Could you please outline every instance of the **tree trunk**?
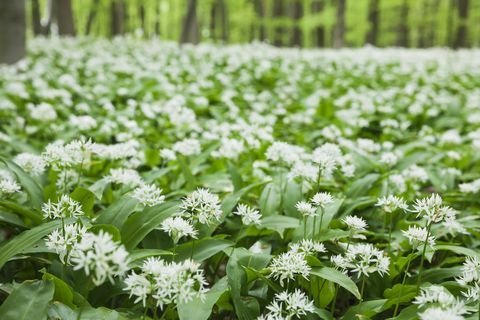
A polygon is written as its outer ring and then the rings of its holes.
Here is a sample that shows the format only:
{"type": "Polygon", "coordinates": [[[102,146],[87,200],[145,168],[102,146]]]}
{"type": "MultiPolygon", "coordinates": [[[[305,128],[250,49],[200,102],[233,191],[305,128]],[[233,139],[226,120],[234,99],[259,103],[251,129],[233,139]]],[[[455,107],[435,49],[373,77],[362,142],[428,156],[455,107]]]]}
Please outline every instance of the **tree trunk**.
{"type": "Polygon", "coordinates": [[[228,9],[226,4],[224,0],[218,0],[219,6],[219,10],[221,26],[221,38],[223,43],[224,43],[228,42],[229,36],[228,9]]]}
{"type": "Polygon", "coordinates": [[[145,8],[143,4],[139,4],[138,9],[139,18],[140,18],[141,29],[144,35],[146,35],[145,22],[145,8]]]}
{"type": "MultiPolygon", "coordinates": [[[[284,28],[282,25],[278,25],[274,28],[274,32],[273,43],[276,46],[282,46],[283,44],[283,36],[285,32],[284,28]]],[[[284,9],[283,0],[274,0],[273,5],[273,19],[280,18],[284,16],[284,9]]],[[[278,24],[278,20],[274,22],[278,24]]]]}
{"type": "Polygon", "coordinates": [[[254,6],[256,13],[259,18],[259,29],[259,40],[261,41],[265,41],[266,37],[266,32],[264,22],[265,15],[265,11],[264,0],[253,0],[254,2],[254,6]]]}
{"type": "Polygon", "coordinates": [[[181,32],[180,43],[189,43],[198,44],[199,40],[199,29],[196,10],[197,4],[197,0],[189,0],[188,2],[187,11],[183,23],[182,31],[181,32]]]}
{"type": "Polygon", "coordinates": [[[455,49],[456,48],[468,47],[468,28],[467,24],[468,20],[468,16],[469,0],[458,0],[457,5],[458,3],[459,21],[459,27],[458,27],[454,45],[455,49]]]}
{"type": "MultiPolygon", "coordinates": [[[[314,41],[313,42],[315,46],[320,47],[324,47],[325,45],[325,27],[321,24],[317,26],[316,26],[313,31],[313,37],[314,41]]],[[[323,0],[315,0],[312,4],[312,13],[316,14],[321,12],[324,8],[324,4],[323,0]]]]}
{"type": "Polygon", "coordinates": [[[56,0],[56,18],[58,25],[58,31],[60,36],[75,36],[75,29],[74,24],[73,13],[71,4],[71,0],[56,0]]]}
{"type": "Polygon", "coordinates": [[[337,4],[336,23],[334,31],[334,47],[336,48],[340,48],[344,46],[345,23],[345,18],[346,0],[337,0],[337,4]]]}
{"type": "Polygon", "coordinates": [[[455,4],[455,0],[450,0],[448,3],[448,12],[447,25],[446,44],[448,46],[452,46],[453,44],[453,21],[455,4]]]}
{"type": "Polygon", "coordinates": [[[0,0],[0,63],[14,63],[23,58],[26,52],[26,38],[25,1],[23,0],[0,0]]]}
{"type": "Polygon", "coordinates": [[[90,11],[88,16],[85,30],[85,34],[88,35],[91,33],[92,28],[94,20],[96,16],[97,10],[98,10],[99,0],[95,0],[90,11]]]}
{"type": "Polygon", "coordinates": [[[425,20],[425,18],[429,12],[428,3],[426,0],[422,0],[422,4],[421,15],[422,17],[420,23],[421,23],[419,29],[419,36],[417,46],[420,48],[425,48],[427,43],[426,25],[427,23],[425,20]]]}
{"type": "Polygon", "coordinates": [[[402,5],[400,9],[400,22],[397,29],[397,38],[396,45],[402,47],[408,47],[409,39],[409,34],[408,19],[409,11],[408,0],[404,0],[402,5]]]}
{"type": "Polygon", "coordinates": [[[155,9],[155,35],[158,36],[160,35],[161,31],[160,19],[161,13],[161,2],[159,1],[157,1],[155,9]]]}
{"type": "Polygon", "coordinates": [[[291,46],[296,46],[300,47],[302,46],[303,36],[302,31],[299,25],[299,22],[303,15],[303,8],[302,3],[300,0],[296,0],[292,3],[292,7],[290,11],[292,12],[292,17],[294,25],[292,29],[291,46]]]}
{"type": "Polygon", "coordinates": [[[368,15],[369,26],[369,30],[366,37],[366,43],[373,45],[377,45],[377,38],[379,26],[379,0],[370,0],[369,10],[368,15]]]}
{"type": "Polygon", "coordinates": [[[33,32],[35,36],[41,35],[45,34],[41,23],[41,18],[39,0],[32,0],[31,7],[32,20],[33,32]]]}
{"type": "Polygon", "coordinates": [[[114,0],[111,4],[110,10],[111,12],[111,35],[114,36],[121,35],[124,33],[125,11],[125,3],[122,1],[116,1],[114,0]]]}

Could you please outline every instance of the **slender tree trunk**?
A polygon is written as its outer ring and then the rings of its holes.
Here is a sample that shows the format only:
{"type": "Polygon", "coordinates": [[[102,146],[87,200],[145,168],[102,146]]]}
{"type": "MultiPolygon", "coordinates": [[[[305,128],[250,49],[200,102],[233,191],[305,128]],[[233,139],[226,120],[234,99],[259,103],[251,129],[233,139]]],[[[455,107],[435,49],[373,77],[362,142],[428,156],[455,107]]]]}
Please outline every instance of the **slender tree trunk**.
{"type": "Polygon", "coordinates": [[[216,26],[217,20],[217,12],[216,14],[217,8],[217,2],[215,1],[212,5],[210,9],[210,38],[215,41],[217,40],[217,24],[216,26]]]}
{"type": "Polygon", "coordinates": [[[140,3],[138,6],[138,13],[140,18],[140,22],[141,26],[140,27],[144,35],[146,35],[145,22],[145,9],[144,5],[140,3]]]}
{"type": "Polygon", "coordinates": [[[419,48],[425,48],[427,43],[427,23],[426,18],[429,13],[429,11],[428,0],[422,0],[422,4],[421,15],[422,17],[420,22],[419,33],[418,44],[417,44],[419,48]]]}
{"type": "Polygon", "coordinates": [[[71,4],[71,0],[56,0],[56,18],[58,25],[58,29],[59,35],[64,36],[75,36],[75,29],[74,24],[73,13],[71,4]]]}
{"type": "MultiPolygon", "coordinates": [[[[283,44],[283,36],[285,32],[284,27],[280,25],[278,25],[274,28],[274,32],[273,43],[276,46],[282,46],[283,44]]],[[[280,18],[284,16],[284,7],[283,0],[274,0],[273,5],[273,18],[276,19],[280,18]]],[[[275,21],[276,24],[279,21],[275,21]]]]}
{"type": "Polygon", "coordinates": [[[26,40],[25,36],[26,32],[25,7],[25,0],[0,0],[0,63],[14,63],[23,58],[26,52],[26,40]]]}
{"type": "Polygon", "coordinates": [[[261,41],[265,41],[266,39],[266,32],[264,23],[266,22],[264,21],[265,15],[265,9],[264,0],[253,0],[254,2],[254,6],[256,13],[256,14],[259,18],[258,28],[259,34],[259,40],[261,41]]]}
{"type": "Polygon", "coordinates": [[[161,32],[160,30],[161,28],[160,22],[161,10],[161,1],[157,1],[156,3],[155,12],[155,35],[159,36],[161,32]]]}
{"type": "Polygon", "coordinates": [[[366,37],[366,43],[373,45],[377,45],[377,38],[379,26],[379,0],[370,0],[369,10],[368,15],[369,26],[369,30],[366,37]]]}
{"type": "Polygon", "coordinates": [[[440,3],[439,1],[433,1],[431,8],[431,14],[430,16],[431,18],[429,26],[429,30],[428,37],[429,41],[428,42],[430,47],[437,45],[436,41],[437,22],[437,16],[440,3]]]}
{"type": "Polygon", "coordinates": [[[408,47],[409,39],[409,34],[408,19],[409,11],[408,0],[404,0],[402,5],[400,9],[400,22],[397,28],[397,38],[396,45],[402,47],[408,47]]]}
{"type": "Polygon", "coordinates": [[[456,36],[454,46],[456,48],[468,47],[468,24],[467,26],[468,18],[469,0],[458,0],[459,25],[456,36]]]}
{"type": "Polygon", "coordinates": [[[299,25],[299,22],[303,15],[303,10],[302,1],[300,0],[296,0],[292,3],[292,7],[290,11],[292,12],[292,17],[294,25],[292,29],[291,44],[293,46],[295,46],[302,47],[303,37],[302,31],[299,25]]]}
{"type": "Polygon", "coordinates": [[[334,31],[334,47],[336,48],[340,48],[344,46],[345,22],[345,18],[346,0],[337,0],[337,4],[336,23],[334,31]]]}
{"type": "Polygon", "coordinates": [[[98,10],[99,0],[95,0],[91,8],[88,16],[86,25],[85,30],[85,34],[88,35],[91,33],[92,28],[94,20],[96,16],[97,10],[98,10]]]}
{"type": "Polygon", "coordinates": [[[197,17],[197,0],[188,0],[187,12],[184,18],[182,30],[181,32],[180,43],[190,43],[197,44],[199,41],[199,29],[197,17]]]}
{"type": "MultiPolygon", "coordinates": [[[[322,25],[324,24],[320,24],[314,28],[313,33],[314,45],[318,47],[324,47],[325,45],[325,27],[322,25]]],[[[312,4],[312,13],[316,14],[321,12],[323,10],[324,6],[324,0],[315,0],[312,4]]]]}
{"type": "Polygon", "coordinates": [[[219,10],[221,26],[221,38],[223,43],[224,43],[228,42],[229,36],[229,28],[228,9],[225,0],[218,0],[219,6],[219,10]]]}
{"type": "Polygon", "coordinates": [[[453,44],[453,21],[455,6],[455,0],[449,0],[448,4],[448,8],[447,15],[448,13],[447,24],[446,45],[448,46],[452,46],[453,44]]]}
{"type": "Polygon", "coordinates": [[[123,34],[125,30],[124,26],[125,20],[125,3],[122,1],[115,0],[113,1],[112,1],[110,9],[111,13],[111,35],[114,36],[121,35],[123,34]]]}
{"type": "Polygon", "coordinates": [[[42,35],[44,31],[41,22],[41,18],[39,0],[32,0],[31,6],[32,24],[33,28],[33,32],[35,36],[42,35]]]}

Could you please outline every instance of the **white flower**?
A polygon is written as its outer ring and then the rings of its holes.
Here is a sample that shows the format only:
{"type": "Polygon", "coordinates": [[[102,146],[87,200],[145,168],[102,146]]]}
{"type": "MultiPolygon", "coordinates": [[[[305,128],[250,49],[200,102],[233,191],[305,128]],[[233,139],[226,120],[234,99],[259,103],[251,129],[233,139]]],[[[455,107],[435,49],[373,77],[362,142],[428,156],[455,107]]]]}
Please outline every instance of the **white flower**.
{"type": "Polygon", "coordinates": [[[43,174],[46,165],[42,157],[34,154],[28,153],[21,153],[14,157],[13,161],[22,168],[26,172],[37,176],[43,174]]]}
{"type": "Polygon", "coordinates": [[[196,238],[197,234],[197,230],[192,226],[190,222],[180,217],[171,217],[166,219],[162,222],[161,229],[167,233],[172,237],[175,244],[178,243],[179,239],[183,237],[189,237],[196,238]]]}
{"type": "Polygon", "coordinates": [[[307,296],[297,288],[292,294],[292,292],[284,291],[276,294],[273,301],[266,307],[269,312],[265,315],[260,317],[257,319],[273,320],[288,319],[292,319],[296,318],[301,319],[305,317],[309,313],[313,313],[315,309],[313,301],[309,300],[307,296]]]}
{"type": "Polygon", "coordinates": [[[459,185],[460,191],[464,193],[477,193],[480,189],[480,179],[477,179],[468,183],[463,183],[459,185]]]}
{"type": "Polygon", "coordinates": [[[20,185],[13,179],[9,178],[5,178],[7,179],[1,179],[0,182],[0,195],[11,195],[20,191],[21,189],[20,185]]]}
{"type": "Polygon", "coordinates": [[[462,267],[462,274],[457,280],[460,284],[465,285],[470,284],[468,283],[475,282],[480,283],[480,260],[476,257],[466,257],[465,261],[462,267]]]}
{"type": "Polygon", "coordinates": [[[189,220],[193,221],[197,221],[203,224],[209,224],[216,220],[219,220],[222,214],[220,207],[220,201],[217,195],[213,194],[207,189],[199,188],[189,194],[183,199],[180,207],[182,210],[182,215],[189,220]]]}
{"type": "Polygon", "coordinates": [[[288,251],[277,256],[273,259],[269,266],[271,273],[268,277],[273,277],[274,279],[279,280],[282,287],[284,280],[294,280],[296,275],[299,275],[306,279],[307,279],[311,270],[305,259],[305,254],[300,252],[288,251]]]}
{"type": "Polygon", "coordinates": [[[136,302],[142,301],[144,307],[146,304],[146,300],[150,297],[156,301],[156,305],[163,309],[164,306],[173,303],[188,302],[195,298],[203,299],[207,290],[205,287],[207,283],[204,277],[203,272],[199,267],[200,265],[191,260],[186,260],[182,262],[173,262],[169,263],[157,258],[148,258],[142,265],[140,275],[133,272],[124,280],[127,286],[124,290],[130,291],[130,296],[137,296],[136,302]]]}
{"type": "Polygon", "coordinates": [[[288,175],[289,178],[298,178],[296,177],[307,179],[314,181],[317,179],[319,170],[317,166],[312,165],[312,164],[300,161],[296,161],[288,175]]]}
{"type": "Polygon", "coordinates": [[[326,252],[325,246],[321,243],[320,242],[309,239],[302,239],[300,242],[294,243],[290,245],[290,250],[294,252],[301,252],[307,255],[312,255],[318,253],[326,252]]]}
{"type": "Polygon", "coordinates": [[[361,232],[366,231],[367,224],[365,220],[363,218],[355,216],[346,216],[342,221],[346,224],[349,229],[354,232],[361,232]]]}
{"type": "Polygon", "coordinates": [[[303,201],[301,201],[296,204],[296,209],[304,216],[315,216],[317,215],[316,210],[315,206],[314,208],[310,203],[303,201]]]}
{"type": "Polygon", "coordinates": [[[388,195],[377,199],[377,204],[376,202],[375,206],[381,207],[382,210],[387,213],[391,213],[398,209],[406,210],[408,209],[408,205],[407,204],[403,198],[392,195],[388,195]]]}
{"type": "Polygon", "coordinates": [[[45,241],[46,247],[55,251],[59,256],[62,263],[65,263],[65,258],[74,245],[86,234],[87,230],[86,228],[79,224],[72,224],[70,225],[66,225],[64,229],[57,229],[51,232],[47,237],[45,241]]]}
{"type": "Polygon", "coordinates": [[[74,245],[70,254],[69,261],[73,266],[74,270],[78,270],[83,269],[87,276],[91,275],[93,283],[98,286],[104,283],[107,279],[113,283],[115,276],[123,276],[128,269],[128,253],[120,243],[114,242],[111,235],[100,230],[98,234],[88,232],[82,236],[82,239],[74,245]]]}
{"type": "Polygon", "coordinates": [[[118,168],[120,169],[111,169],[108,174],[105,178],[107,182],[127,185],[128,186],[138,186],[143,184],[143,182],[139,174],[136,170],[130,169],[118,168]]]}
{"type": "Polygon", "coordinates": [[[168,161],[171,161],[176,159],[176,156],[174,151],[170,149],[165,148],[160,150],[160,154],[161,158],[162,158],[168,161]]]}
{"type": "Polygon", "coordinates": [[[427,309],[423,312],[419,314],[421,320],[462,320],[466,319],[461,315],[458,315],[455,310],[449,309],[444,309],[437,307],[432,307],[427,309]]]}
{"type": "Polygon", "coordinates": [[[196,155],[200,154],[201,150],[201,146],[199,141],[196,139],[184,139],[186,140],[179,141],[174,144],[172,148],[175,152],[179,153],[185,156],[189,156],[196,155]]]}
{"type": "Polygon", "coordinates": [[[267,150],[265,154],[267,159],[277,162],[283,162],[287,164],[291,165],[301,160],[305,153],[304,149],[298,146],[293,145],[283,142],[274,142],[267,150]]]}
{"type": "Polygon", "coordinates": [[[413,303],[417,304],[421,307],[428,307],[424,312],[419,314],[422,320],[429,320],[464,319],[462,315],[467,313],[464,302],[457,299],[448,291],[444,287],[437,285],[433,285],[421,289],[421,293],[415,299],[413,303]]]}
{"type": "Polygon", "coordinates": [[[244,204],[240,204],[237,206],[237,210],[233,213],[236,215],[240,215],[242,219],[242,223],[246,225],[254,224],[259,225],[261,222],[261,216],[258,210],[256,210],[244,204]]]}
{"type": "Polygon", "coordinates": [[[426,228],[414,226],[409,226],[408,230],[406,231],[402,231],[402,232],[408,239],[410,244],[415,248],[419,248],[424,245],[426,241],[428,245],[433,248],[435,244],[435,237],[431,235],[429,235],[427,239],[427,234],[428,232],[426,228]]]}
{"type": "Polygon", "coordinates": [[[351,244],[343,256],[340,255],[332,256],[331,260],[334,265],[344,271],[350,271],[356,273],[359,278],[362,275],[369,276],[369,274],[377,272],[381,275],[389,273],[390,258],[386,257],[383,251],[375,248],[372,244],[366,243],[368,244],[351,244]]]}
{"type": "Polygon", "coordinates": [[[420,216],[425,218],[429,223],[435,222],[440,222],[449,216],[454,215],[454,210],[446,206],[442,206],[443,202],[442,198],[437,194],[430,195],[432,196],[421,199],[417,199],[413,206],[414,208],[413,212],[416,212],[418,218],[420,216]]]}
{"type": "Polygon", "coordinates": [[[141,203],[146,206],[154,206],[160,204],[164,202],[165,196],[161,194],[162,190],[157,187],[153,184],[149,185],[145,184],[134,189],[133,192],[132,197],[136,199],[141,203]]]}
{"type": "Polygon", "coordinates": [[[333,196],[330,193],[326,192],[319,192],[314,195],[311,200],[313,204],[320,207],[325,208],[325,206],[334,202],[333,196]]]}
{"type": "Polygon", "coordinates": [[[46,219],[52,219],[83,216],[84,212],[80,203],[74,200],[67,195],[62,195],[57,202],[53,202],[50,200],[42,205],[42,213],[46,219]]]}

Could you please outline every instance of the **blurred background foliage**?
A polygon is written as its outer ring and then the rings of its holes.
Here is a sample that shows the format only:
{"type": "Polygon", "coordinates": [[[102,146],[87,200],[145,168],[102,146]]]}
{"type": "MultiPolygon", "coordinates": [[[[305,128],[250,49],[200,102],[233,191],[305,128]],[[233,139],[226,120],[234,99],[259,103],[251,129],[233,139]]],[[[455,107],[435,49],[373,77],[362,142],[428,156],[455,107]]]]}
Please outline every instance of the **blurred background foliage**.
{"type": "Polygon", "coordinates": [[[158,37],[162,39],[196,43],[202,42],[243,43],[254,41],[266,41],[279,46],[318,47],[358,47],[369,43],[380,47],[389,46],[420,47],[442,46],[459,47],[471,47],[480,45],[480,0],[467,0],[27,0],[26,7],[27,35],[54,33],[108,37],[120,34],[131,33],[149,38],[158,37]],[[71,9],[73,24],[72,30],[59,30],[68,10],[69,5],[71,9]],[[55,19],[55,10],[60,10],[60,19],[55,19]]]}

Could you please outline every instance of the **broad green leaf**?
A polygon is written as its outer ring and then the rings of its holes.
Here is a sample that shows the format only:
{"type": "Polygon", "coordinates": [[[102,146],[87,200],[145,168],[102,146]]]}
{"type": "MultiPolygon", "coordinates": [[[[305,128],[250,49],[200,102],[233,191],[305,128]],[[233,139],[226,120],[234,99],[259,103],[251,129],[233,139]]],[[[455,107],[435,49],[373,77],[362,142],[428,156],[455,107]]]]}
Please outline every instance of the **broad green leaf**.
{"type": "Polygon", "coordinates": [[[54,284],[55,288],[54,293],[54,300],[57,301],[61,302],[66,305],[72,308],[74,307],[73,300],[73,293],[71,288],[61,279],[57,277],[52,274],[45,272],[42,277],[43,280],[50,281],[54,284]]]}
{"type": "Polygon", "coordinates": [[[187,186],[188,190],[192,190],[194,189],[196,185],[196,181],[195,177],[192,172],[188,163],[188,162],[187,158],[181,155],[180,154],[177,158],[187,186]]]}
{"type": "Polygon", "coordinates": [[[380,174],[373,173],[365,176],[359,179],[354,181],[348,188],[346,193],[349,198],[354,198],[368,194],[368,192],[371,188],[380,178],[380,174]]]}
{"type": "Polygon", "coordinates": [[[114,310],[109,309],[102,307],[98,308],[84,308],[77,310],[77,320],[100,320],[98,319],[105,320],[125,320],[129,319],[125,316],[114,310]]]}
{"type": "Polygon", "coordinates": [[[13,162],[6,159],[0,156],[0,161],[2,161],[10,171],[14,173],[22,187],[26,191],[29,196],[30,201],[33,207],[37,209],[40,209],[43,203],[43,194],[41,189],[39,185],[33,180],[31,176],[27,174],[24,170],[13,162]]]}
{"type": "Polygon", "coordinates": [[[286,184],[285,189],[283,195],[283,208],[287,215],[295,217],[300,216],[296,208],[296,204],[301,201],[303,196],[302,191],[302,185],[292,180],[288,180],[286,184]]]}
{"type": "Polygon", "coordinates": [[[129,256],[129,258],[130,262],[129,267],[134,268],[132,267],[137,267],[143,263],[143,260],[149,257],[158,256],[172,255],[172,252],[166,250],[156,249],[139,249],[132,251],[129,256]]]}
{"type": "Polygon", "coordinates": [[[29,320],[36,319],[41,320],[47,318],[47,308],[49,303],[52,299],[54,294],[54,284],[49,281],[33,281],[35,282],[26,281],[11,293],[0,307],[0,319],[5,320],[29,320]]]}
{"type": "Polygon", "coordinates": [[[465,247],[453,245],[436,245],[435,248],[436,251],[441,251],[443,250],[450,251],[457,254],[461,255],[465,255],[467,256],[480,258],[480,253],[474,250],[465,247]]]}
{"type": "Polygon", "coordinates": [[[262,227],[268,229],[273,230],[277,232],[282,236],[284,230],[287,229],[294,229],[300,226],[300,221],[296,218],[291,217],[287,216],[273,215],[275,216],[268,216],[262,219],[260,225],[262,227]]]}
{"type": "Polygon", "coordinates": [[[243,184],[243,181],[241,176],[237,168],[231,161],[227,161],[228,172],[229,172],[233,186],[234,186],[234,191],[237,191],[241,189],[243,184]]]}
{"type": "Polygon", "coordinates": [[[20,227],[25,228],[25,225],[23,221],[16,215],[11,213],[0,211],[0,222],[3,222],[8,224],[13,225],[20,227]]]}
{"type": "Polygon", "coordinates": [[[43,221],[43,217],[41,213],[35,210],[21,206],[13,202],[7,201],[0,201],[0,206],[1,206],[11,211],[11,212],[32,220],[35,224],[39,224],[43,221]]]}
{"type": "Polygon", "coordinates": [[[92,213],[93,208],[94,204],[95,196],[90,190],[80,187],[78,187],[70,194],[71,198],[79,202],[82,206],[83,211],[88,214],[92,213]]]}
{"type": "MultiPolygon", "coordinates": [[[[29,230],[23,232],[13,238],[1,246],[0,247],[0,270],[7,261],[15,255],[20,253],[36,244],[36,243],[47,235],[54,230],[62,226],[62,222],[59,220],[54,220],[35,227],[29,230]]],[[[71,219],[66,219],[65,224],[71,223],[75,220],[71,219]]]]}
{"type": "Polygon", "coordinates": [[[51,303],[48,309],[48,319],[51,320],[77,320],[77,315],[75,311],[69,308],[69,307],[62,303],[56,301],[52,303],[51,303]]]}
{"type": "Polygon", "coordinates": [[[178,208],[176,202],[167,202],[156,206],[147,208],[143,211],[137,212],[129,217],[121,229],[121,235],[123,244],[126,246],[127,250],[131,250],[137,246],[144,238],[149,233],[160,225],[164,220],[177,212],[178,208]]]}
{"type": "Polygon", "coordinates": [[[326,267],[321,268],[313,268],[310,274],[314,275],[332,282],[336,283],[354,295],[358,299],[362,298],[361,297],[360,293],[356,285],[348,276],[337,270],[332,268],[326,267]]]}
{"type": "Polygon", "coordinates": [[[191,257],[195,260],[199,262],[203,261],[224,250],[234,245],[233,242],[228,240],[215,238],[205,238],[198,240],[194,240],[176,247],[176,259],[180,260],[184,260],[191,257]],[[192,249],[193,251],[193,257],[192,254],[192,249]]]}
{"type": "Polygon", "coordinates": [[[384,299],[379,300],[374,300],[362,302],[354,306],[349,308],[343,317],[343,319],[357,319],[361,316],[367,317],[366,320],[373,316],[383,311],[384,304],[388,300],[384,299]]]}
{"type": "Polygon", "coordinates": [[[264,217],[276,214],[279,214],[278,210],[280,209],[281,201],[281,190],[279,185],[274,181],[265,186],[260,196],[259,203],[261,213],[264,217]]]}
{"type": "Polygon", "coordinates": [[[405,285],[397,284],[390,288],[386,289],[383,296],[389,300],[384,304],[384,309],[387,309],[393,306],[397,303],[403,303],[410,302],[416,296],[417,292],[416,285],[405,285]]]}
{"type": "Polygon", "coordinates": [[[134,199],[128,196],[123,196],[117,200],[105,209],[100,212],[96,218],[95,222],[99,224],[111,224],[115,226],[120,229],[124,226],[123,225],[128,218],[130,214],[134,211],[138,202],[134,199]]]}
{"type": "Polygon", "coordinates": [[[181,302],[177,304],[177,307],[180,320],[207,320],[210,316],[212,309],[216,302],[219,298],[228,288],[227,277],[223,277],[222,279],[218,280],[215,284],[206,294],[204,299],[195,298],[191,301],[186,303],[181,302]]]}
{"type": "Polygon", "coordinates": [[[101,231],[102,231],[111,235],[113,240],[117,242],[121,242],[121,236],[120,232],[118,228],[111,224],[96,224],[91,227],[90,227],[88,231],[97,234],[101,231]]]}

